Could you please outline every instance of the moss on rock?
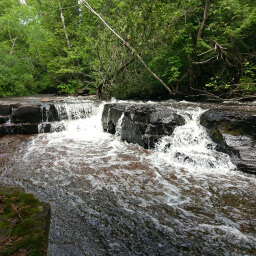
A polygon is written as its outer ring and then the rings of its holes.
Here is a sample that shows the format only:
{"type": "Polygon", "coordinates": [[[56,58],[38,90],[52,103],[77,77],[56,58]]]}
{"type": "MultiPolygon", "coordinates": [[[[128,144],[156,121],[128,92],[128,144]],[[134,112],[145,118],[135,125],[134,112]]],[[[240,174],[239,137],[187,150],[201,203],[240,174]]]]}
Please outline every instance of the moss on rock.
{"type": "Polygon", "coordinates": [[[50,222],[50,208],[49,204],[41,202],[31,194],[24,193],[20,188],[6,188],[0,187],[0,255],[25,255],[36,256],[47,255],[48,237],[50,222]]]}

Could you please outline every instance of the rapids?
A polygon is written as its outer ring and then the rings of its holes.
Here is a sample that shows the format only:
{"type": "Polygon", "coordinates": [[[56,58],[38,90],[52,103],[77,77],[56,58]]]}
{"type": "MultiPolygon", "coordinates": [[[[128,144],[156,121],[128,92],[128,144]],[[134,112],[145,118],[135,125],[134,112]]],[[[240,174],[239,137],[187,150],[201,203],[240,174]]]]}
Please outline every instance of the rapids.
{"type": "MultiPolygon", "coordinates": [[[[256,189],[256,181],[255,176],[238,172],[226,154],[215,151],[215,144],[209,139],[203,127],[199,125],[199,117],[205,110],[195,106],[182,107],[177,111],[186,119],[186,125],[176,128],[172,136],[164,137],[154,150],[146,150],[138,146],[120,141],[120,126],[116,136],[102,132],[101,117],[104,102],[96,105],[94,101],[71,104],[60,103],[57,111],[63,115],[63,120],[54,124],[50,133],[43,133],[43,125],[39,135],[32,136],[17,146],[16,150],[7,155],[1,165],[1,180],[11,185],[20,185],[40,199],[51,204],[52,214],[48,256],[93,255],[91,256],[112,255],[132,256],[137,255],[256,255],[256,189]]],[[[119,126],[123,125],[120,119],[119,126]]]]}

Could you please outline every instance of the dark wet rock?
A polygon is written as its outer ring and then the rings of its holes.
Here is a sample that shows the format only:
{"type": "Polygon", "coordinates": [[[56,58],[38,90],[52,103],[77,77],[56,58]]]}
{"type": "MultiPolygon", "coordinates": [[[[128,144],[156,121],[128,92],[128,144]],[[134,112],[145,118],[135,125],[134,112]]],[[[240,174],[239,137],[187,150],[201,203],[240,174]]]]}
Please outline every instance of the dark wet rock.
{"type": "Polygon", "coordinates": [[[51,123],[44,123],[40,125],[40,129],[41,133],[50,133],[51,131],[51,123]]]}
{"type": "Polygon", "coordinates": [[[145,148],[153,148],[158,141],[163,136],[171,135],[176,127],[185,124],[185,121],[182,116],[179,115],[172,110],[167,108],[161,107],[139,105],[113,104],[105,104],[103,113],[102,120],[103,129],[108,132],[113,134],[117,132],[116,130],[119,129],[121,139],[128,142],[138,144],[145,148]],[[119,121],[122,124],[118,124],[119,121]]]}
{"type": "Polygon", "coordinates": [[[3,135],[24,134],[22,135],[38,134],[38,125],[41,120],[41,112],[39,107],[38,106],[28,105],[23,105],[19,103],[11,103],[7,102],[7,104],[3,103],[0,103],[0,109],[2,105],[2,112],[2,113],[9,114],[9,115],[0,116],[0,137],[5,136],[3,135]],[[4,108],[6,112],[3,111],[4,108]]]}
{"type": "Polygon", "coordinates": [[[12,110],[12,122],[17,123],[29,123],[27,122],[33,123],[37,123],[41,121],[41,117],[42,117],[40,109],[40,107],[33,105],[20,105],[19,107],[12,110]]]}
{"type": "Polygon", "coordinates": [[[0,116],[0,124],[1,124],[5,123],[9,120],[10,116],[0,116]]]}
{"type": "Polygon", "coordinates": [[[3,126],[0,125],[0,138],[5,135],[5,131],[3,126]]]}
{"type": "Polygon", "coordinates": [[[112,134],[115,134],[116,130],[116,126],[118,122],[118,121],[125,110],[127,106],[128,105],[120,104],[105,104],[104,107],[102,115],[102,123],[104,131],[107,131],[112,134]]]}
{"type": "Polygon", "coordinates": [[[4,102],[0,102],[0,115],[2,116],[6,116],[11,115],[13,107],[14,108],[16,108],[21,104],[17,102],[13,102],[3,101],[4,102]]]}
{"type": "Polygon", "coordinates": [[[13,188],[0,186],[0,191],[0,226],[1,224],[0,235],[1,244],[0,251],[1,255],[39,255],[37,256],[47,255],[48,239],[50,224],[50,219],[51,213],[49,204],[41,202],[31,194],[24,193],[23,188],[13,188]]]}
{"type": "Polygon", "coordinates": [[[50,105],[44,104],[46,105],[41,106],[42,120],[44,122],[48,122],[59,121],[58,111],[57,110],[55,106],[54,105],[50,105]]]}
{"type": "Polygon", "coordinates": [[[16,134],[22,134],[27,135],[34,134],[38,134],[38,124],[32,124],[28,123],[26,124],[5,124],[0,126],[0,136],[16,134]]]}
{"type": "Polygon", "coordinates": [[[252,173],[256,174],[256,114],[252,112],[235,111],[207,110],[201,117],[201,124],[207,128],[208,133],[212,139],[217,145],[216,149],[223,152],[228,153],[231,157],[232,162],[236,164],[239,169],[244,172],[252,173]]]}

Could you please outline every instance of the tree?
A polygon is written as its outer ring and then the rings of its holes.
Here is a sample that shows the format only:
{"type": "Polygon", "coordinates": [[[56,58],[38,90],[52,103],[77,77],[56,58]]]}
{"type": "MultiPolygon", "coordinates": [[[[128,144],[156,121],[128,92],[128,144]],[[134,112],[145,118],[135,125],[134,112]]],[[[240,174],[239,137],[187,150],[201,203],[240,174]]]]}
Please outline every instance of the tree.
{"type": "Polygon", "coordinates": [[[177,97],[187,97],[192,96],[217,99],[254,97],[256,88],[255,83],[256,70],[255,51],[256,27],[255,20],[256,8],[253,0],[187,0],[183,1],[153,0],[137,0],[133,1],[119,0],[92,0],[84,1],[85,5],[79,4],[77,0],[26,0],[26,5],[17,0],[1,0],[0,5],[0,26],[1,30],[0,39],[0,94],[5,96],[47,92],[74,93],[80,88],[84,88],[91,93],[101,92],[103,97],[154,99],[162,98],[177,97]],[[87,8],[95,14],[91,15],[87,8]]]}

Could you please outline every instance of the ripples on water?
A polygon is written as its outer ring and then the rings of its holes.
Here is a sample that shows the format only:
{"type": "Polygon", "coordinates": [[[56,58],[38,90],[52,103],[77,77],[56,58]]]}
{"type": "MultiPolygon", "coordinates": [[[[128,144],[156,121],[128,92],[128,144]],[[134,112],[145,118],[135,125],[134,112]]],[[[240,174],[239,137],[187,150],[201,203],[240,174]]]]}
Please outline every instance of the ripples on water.
{"type": "Polygon", "coordinates": [[[25,187],[26,191],[34,193],[41,200],[50,202],[52,209],[49,252],[49,256],[82,255],[151,255],[256,255],[256,232],[255,177],[237,172],[227,155],[215,151],[214,146],[197,122],[203,110],[190,108],[178,111],[186,118],[187,124],[177,128],[172,136],[163,138],[155,151],[146,150],[134,145],[119,141],[118,137],[102,132],[100,120],[102,108],[101,104],[97,116],[96,109],[92,109],[93,116],[85,119],[69,120],[56,123],[55,128],[59,126],[65,127],[65,131],[34,136],[22,144],[16,152],[2,166],[2,178],[7,182],[25,187]]]}

